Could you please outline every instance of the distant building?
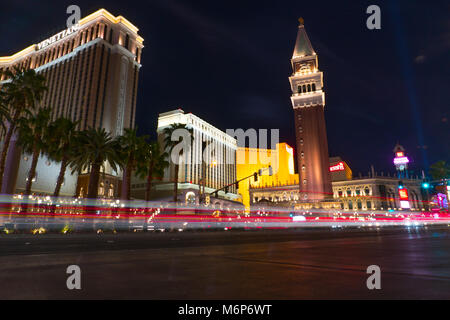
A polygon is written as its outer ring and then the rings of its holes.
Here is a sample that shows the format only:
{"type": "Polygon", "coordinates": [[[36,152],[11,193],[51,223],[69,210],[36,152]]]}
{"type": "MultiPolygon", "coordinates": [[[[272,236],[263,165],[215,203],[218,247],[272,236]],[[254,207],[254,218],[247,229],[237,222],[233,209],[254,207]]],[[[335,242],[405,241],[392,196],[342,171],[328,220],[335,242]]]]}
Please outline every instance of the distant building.
{"type": "Polygon", "coordinates": [[[330,165],[329,169],[331,176],[332,183],[333,182],[337,181],[352,180],[353,176],[353,175],[352,171],[346,162],[344,161],[339,157],[333,157],[329,159],[330,165]]]}
{"type": "MultiPolygon", "coordinates": [[[[48,89],[43,96],[42,105],[52,108],[52,119],[66,117],[79,122],[78,129],[83,130],[89,128],[104,128],[114,136],[122,134],[124,128],[134,127],[138,78],[141,65],[141,55],[143,47],[143,38],[137,34],[139,29],[122,16],[114,16],[103,8],[81,19],[78,24],[53,36],[10,56],[0,58],[0,71],[12,70],[16,67],[34,70],[45,77],[48,89]]],[[[31,161],[29,156],[20,154],[13,137],[8,157],[2,192],[7,193],[23,192],[31,161]]],[[[33,183],[32,192],[46,194],[53,192],[60,166],[42,156],[38,163],[37,174],[33,183]]],[[[60,195],[72,196],[76,193],[81,196],[87,192],[88,176],[84,173],[78,178],[77,174],[71,175],[68,169],[60,195]]],[[[106,165],[105,180],[102,174],[98,195],[106,197],[118,195],[120,179],[119,175],[106,165]]],[[[2,74],[0,81],[8,80],[2,74]]]]}
{"type": "MultiPolygon", "coordinates": [[[[199,197],[202,192],[202,186],[204,185],[206,193],[210,193],[236,181],[236,160],[237,142],[234,138],[191,113],[186,113],[180,109],[159,114],[157,130],[159,144],[164,148],[164,129],[174,124],[184,124],[193,129],[194,138],[190,152],[182,155],[178,176],[179,186],[179,201],[189,204],[199,204],[199,197]],[[204,141],[208,143],[208,147],[211,152],[205,154],[204,164],[202,166],[202,150],[204,141]]],[[[174,163],[170,160],[170,166],[165,172],[162,181],[156,181],[152,198],[172,200],[173,191],[173,183],[175,176],[174,163]]],[[[240,198],[234,185],[229,187],[228,194],[221,190],[218,195],[220,199],[210,198],[211,202],[221,205],[229,201],[236,201],[240,198]]],[[[144,199],[146,182],[135,178],[132,182],[132,197],[144,199]]]]}
{"type": "MultiPolygon", "coordinates": [[[[413,211],[428,210],[429,206],[427,191],[422,186],[422,179],[418,178],[403,179],[401,180],[394,176],[387,176],[383,174],[378,174],[372,170],[368,176],[355,178],[351,176],[351,170],[345,161],[338,157],[330,158],[330,171],[333,179],[332,186],[332,196],[335,201],[327,207],[345,211],[393,211],[409,209],[413,211]],[[405,194],[404,190],[407,190],[405,199],[405,194]]],[[[298,208],[327,208],[322,204],[307,203],[299,201],[300,195],[295,185],[288,185],[269,186],[261,187],[253,184],[249,190],[249,195],[252,208],[268,207],[275,206],[298,208]]]]}
{"type": "Polygon", "coordinates": [[[237,179],[239,180],[253,174],[261,169],[265,169],[271,166],[274,175],[270,176],[268,170],[264,170],[262,176],[259,176],[257,181],[252,177],[239,183],[239,189],[238,191],[242,198],[242,202],[248,210],[251,204],[249,192],[249,188],[263,187],[267,187],[298,184],[299,181],[298,176],[294,171],[294,149],[285,143],[278,143],[275,149],[243,148],[238,148],[237,155],[237,179]]]}

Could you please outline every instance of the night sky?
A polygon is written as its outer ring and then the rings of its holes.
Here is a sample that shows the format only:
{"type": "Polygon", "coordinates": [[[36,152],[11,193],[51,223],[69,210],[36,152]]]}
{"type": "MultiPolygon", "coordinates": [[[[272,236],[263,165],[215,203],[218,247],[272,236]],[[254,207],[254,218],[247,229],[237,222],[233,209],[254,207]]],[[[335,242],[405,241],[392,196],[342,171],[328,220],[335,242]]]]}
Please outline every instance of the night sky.
{"type": "Polygon", "coordinates": [[[404,146],[412,161],[411,167],[418,171],[437,160],[450,160],[450,3],[446,1],[259,1],[204,0],[186,1],[159,0],[142,2],[138,1],[15,1],[2,2],[0,14],[0,56],[12,54],[65,29],[66,7],[71,4],[80,5],[83,17],[102,7],[116,15],[123,15],[140,29],[139,34],[145,39],[138,95],[136,122],[141,133],[155,135],[158,113],[180,108],[193,113],[222,130],[229,128],[280,128],[280,140],[295,146],[294,118],[290,98],[291,93],[288,78],[292,72],[290,63],[300,15],[304,18],[306,30],[319,59],[319,69],[324,72],[327,130],[330,155],[343,157],[357,175],[359,171],[366,175],[372,163],[377,171],[393,171],[392,150],[397,141],[404,146]],[[366,7],[374,3],[381,7],[382,29],[373,31],[366,28],[366,7]]]}

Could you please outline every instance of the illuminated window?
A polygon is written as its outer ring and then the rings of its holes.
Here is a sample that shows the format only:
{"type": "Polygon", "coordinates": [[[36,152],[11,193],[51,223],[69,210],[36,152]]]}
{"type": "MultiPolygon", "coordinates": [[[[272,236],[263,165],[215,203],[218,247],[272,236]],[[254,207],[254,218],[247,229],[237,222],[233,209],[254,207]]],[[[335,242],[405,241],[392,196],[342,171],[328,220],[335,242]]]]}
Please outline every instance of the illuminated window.
{"type": "Polygon", "coordinates": [[[347,196],[351,196],[351,190],[349,189],[347,189],[347,196]]]}
{"type": "Polygon", "coordinates": [[[302,165],[302,171],[305,171],[306,169],[305,165],[302,165]]]}
{"type": "Polygon", "coordinates": [[[307,184],[307,180],[305,178],[303,181],[304,186],[305,185],[307,184]]]}
{"type": "Polygon", "coordinates": [[[114,185],[112,184],[110,184],[110,187],[108,191],[108,196],[110,197],[114,197],[114,185]]]}
{"type": "Polygon", "coordinates": [[[102,196],[104,195],[104,183],[100,183],[100,185],[98,193],[101,197],[102,196]]]}
{"type": "Polygon", "coordinates": [[[304,152],[301,152],[301,158],[304,158],[304,152]]]}

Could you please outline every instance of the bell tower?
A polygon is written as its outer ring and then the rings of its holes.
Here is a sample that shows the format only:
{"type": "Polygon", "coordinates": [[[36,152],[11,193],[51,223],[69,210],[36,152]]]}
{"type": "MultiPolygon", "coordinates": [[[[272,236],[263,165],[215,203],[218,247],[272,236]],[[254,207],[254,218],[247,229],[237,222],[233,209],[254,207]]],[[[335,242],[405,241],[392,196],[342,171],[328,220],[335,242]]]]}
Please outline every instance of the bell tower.
{"type": "Polygon", "coordinates": [[[304,21],[300,17],[295,47],[291,61],[293,73],[289,79],[292,92],[291,101],[294,110],[296,137],[298,169],[299,173],[300,201],[307,201],[313,200],[318,201],[331,197],[332,190],[331,183],[331,178],[329,170],[329,158],[325,119],[324,115],[325,99],[325,95],[323,89],[323,73],[318,70],[318,58],[311,44],[304,27],[304,21]]]}

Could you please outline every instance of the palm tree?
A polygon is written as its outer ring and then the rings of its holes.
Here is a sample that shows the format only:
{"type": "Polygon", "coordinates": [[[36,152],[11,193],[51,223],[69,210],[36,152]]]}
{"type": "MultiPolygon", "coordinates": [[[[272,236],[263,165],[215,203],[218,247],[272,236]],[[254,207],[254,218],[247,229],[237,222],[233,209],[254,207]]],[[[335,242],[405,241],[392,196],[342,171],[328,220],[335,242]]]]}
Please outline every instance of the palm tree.
{"type": "Polygon", "coordinates": [[[45,78],[41,75],[37,74],[34,70],[27,70],[23,71],[15,67],[14,72],[8,71],[5,72],[6,76],[10,81],[2,84],[1,88],[2,96],[2,105],[4,105],[8,108],[9,112],[8,118],[9,124],[5,137],[1,155],[0,158],[0,191],[2,190],[3,178],[7,154],[12,136],[17,126],[18,120],[26,113],[35,109],[40,102],[44,92],[48,89],[45,85],[45,78]]]}
{"type": "MultiPolygon", "coordinates": [[[[168,150],[169,155],[171,155],[174,149],[174,147],[178,145],[181,141],[181,136],[177,142],[177,140],[173,141],[172,138],[173,133],[177,130],[185,130],[188,132],[191,142],[193,139],[193,128],[188,128],[186,124],[175,123],[165,128],[163,132],[164,138],[165,149],[168,150]]],[[[178,161],[175,162],[175,166],[174,189],[174,202],[178,202],[178,185],[179,163],[181,158],[183,154],[183,149],[178,155],[178,161]]]]}
{"type": "Polygon", "coordinates": [[[137,136],[137,129],[126,128],[128,129],[124,129],[124,134],[118,138],[118,142],[120,146],[121,159],[122,159],[121,165],[123,168],[123,175],[122,186],[121,199],[130,200],[130,192],[131,176],[132,172],[136,170],[138,163],[145,161],[145,149],[147,144],[146,140],[149,136],[137,136]]]}
{"type": "Polygon", "coordinates": [[[136,172],[139,177],[147,180],[145,196],[145,200],[148,201],[150,200],[150,196],[152,185],[153,178],[162,178],[164,174],[164,169],[168,167],[169,163],[167,160],[168,154],[162,151],[158,142],[153,142],[146,144],[145,151],[145,161],[139,163],[137,167],[137,172],[136,172]]]}
{"type": "Polygon", "coordinates": [[[120,162],[120,148],[117,139],[112,138],[110,134],[103,128],[93,129],[93,127],[79,133],[79,142],[75,150],[75,154],[73,160],[73,164],[72,173],[76,171],[80,172],[90,170],[87,198],[95,199],[98,195],[98,186],[101,168],[104,167],[105,162],[108,162],[113,170],[116,171],[120,162]]]}
{"type": "Polygon", "coordinates": [[[450,174],[450,165],[448,164],[444,161],[438,161],[430,166],[430,173],[433,179],[438,180],[449,178],[450,174]]]}
{"type": "Polygon", "coordinates": [[[48,152],[50,159],[61,163],[59,173],[53,195],[54,197],[58,197],[63,183],[66,170],[75,156],[74,151],[77,149],[79,141],[79,133],[76,129],[78,123],[66,118],[59,118],[49,125],[49,145],[48,152]]]}
{"type": "MultiPolygon", "coordinates": [[[[10,117],[9,110],[8,106],[6,102],[6,98],[4,93],[3,90],[2,91],[0,87],[0,121],[1,129],[4,131],[6,131],[6,122],[10,122],[10,117]]],[[[0,71],[0,75],[1,77],[1,73],[0,71]]]]}
{"type": "Polygon", "coordinates": [[[25,195],[31,194],[31,190],[33,179],[35,178],[37,165],[40,155],[48,150],[48,128],[50,120],[50,116],[51,112],[49,108],[40,108],[36,114],[29,117],[23,117],[19,119],[17,123],[18,129],[18,143],[22,148],[23,152],[27,153],[32,155],[31,167],[28,173],[27,181],[25,191],[25,195]]]}

